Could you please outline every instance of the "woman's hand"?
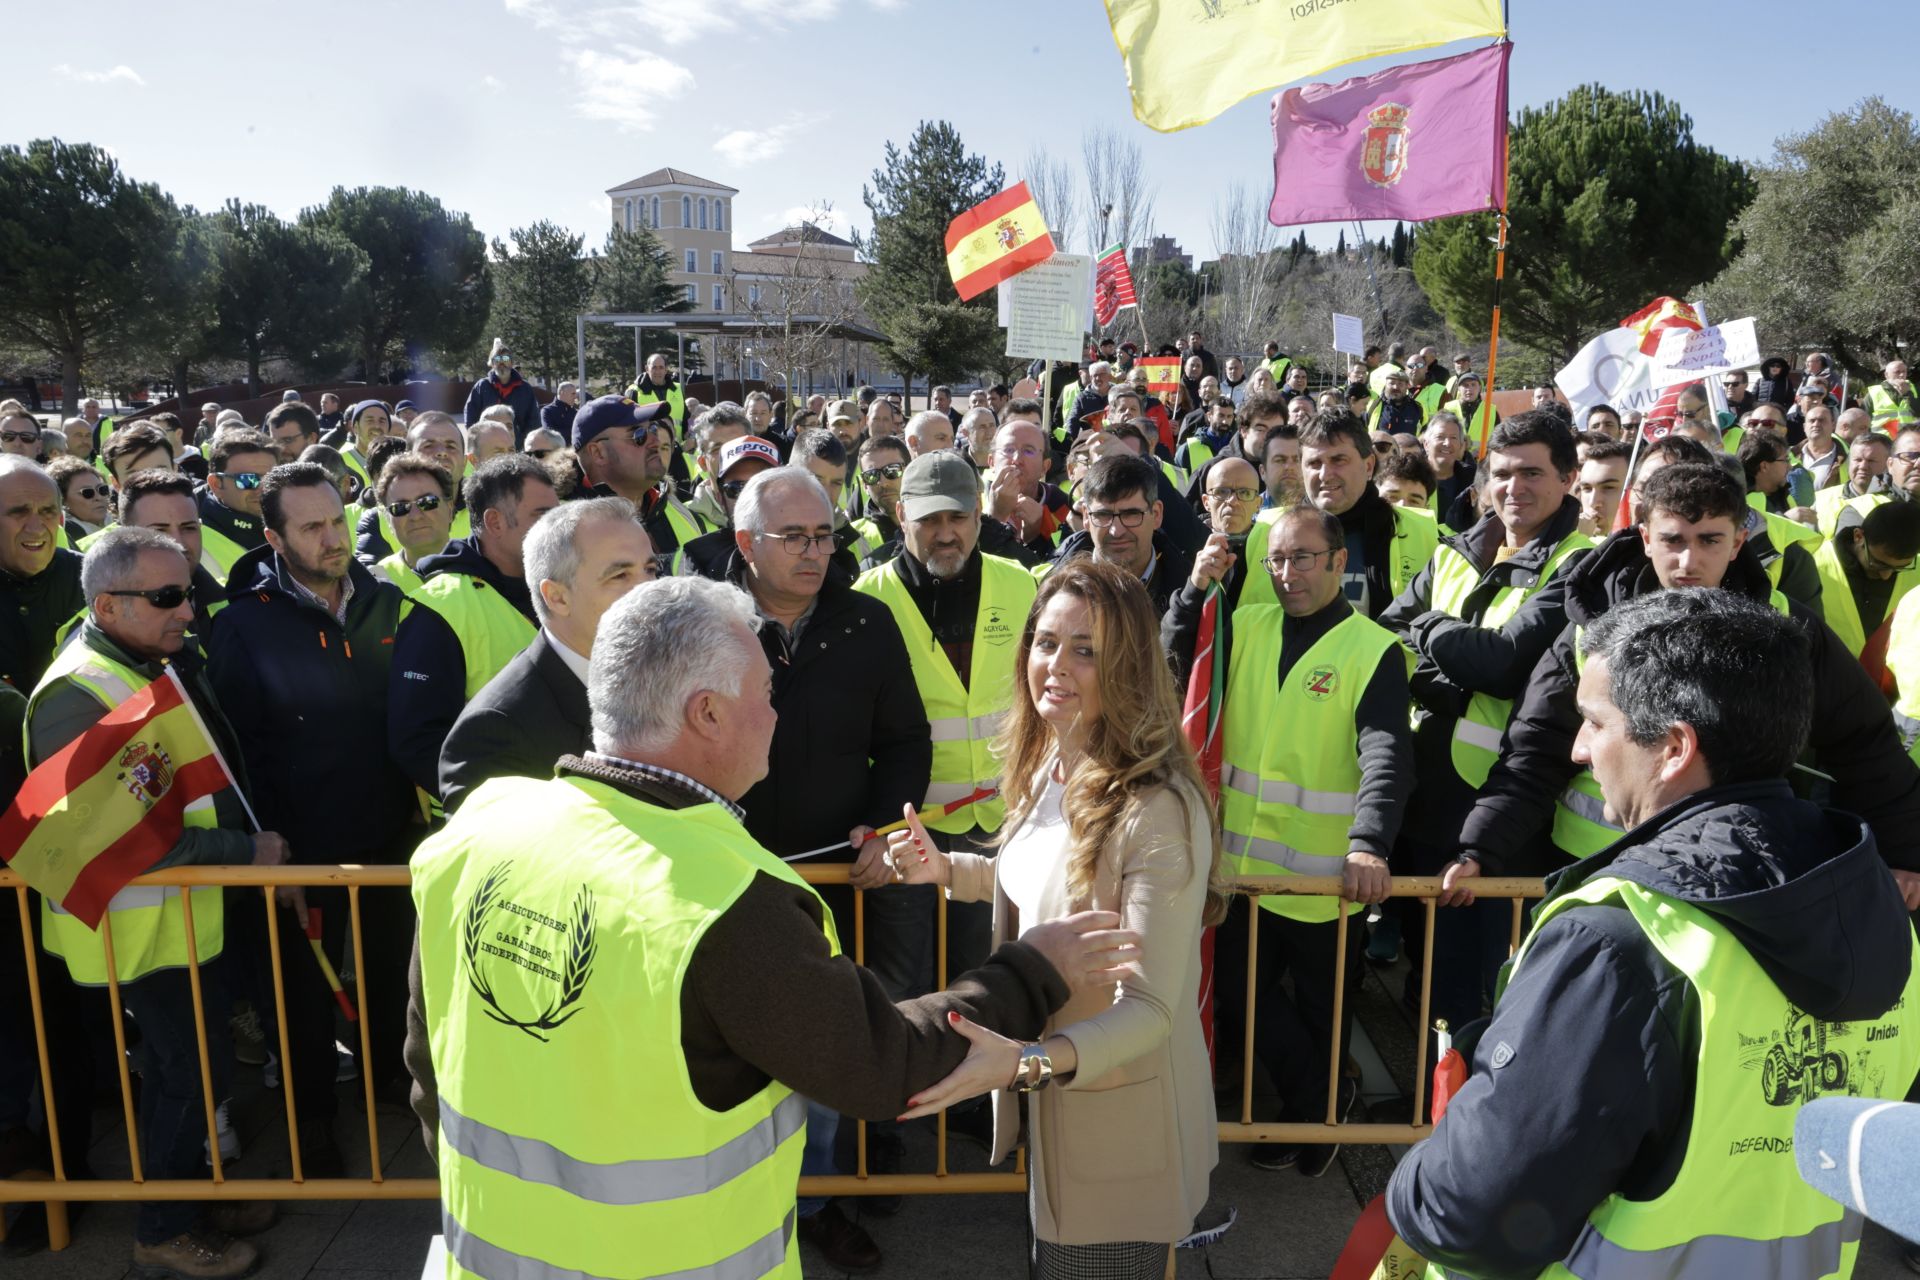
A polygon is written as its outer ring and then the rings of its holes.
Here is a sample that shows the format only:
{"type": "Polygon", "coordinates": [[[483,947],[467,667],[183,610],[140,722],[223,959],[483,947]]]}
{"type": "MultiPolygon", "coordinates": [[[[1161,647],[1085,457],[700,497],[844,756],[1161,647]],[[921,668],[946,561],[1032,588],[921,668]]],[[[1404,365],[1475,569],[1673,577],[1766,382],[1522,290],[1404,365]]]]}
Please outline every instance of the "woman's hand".
{"type": "Polygon", "coordinates": [[[967,1099],[1011,1086],[1018,1064],[1022,1044],[975,1024],[955,1011],[947,1014],[951,1026],[970,1042],[969,1053],[948,1076],[909,1099],[910,1109],[898,1118],[904,1120],[933,1114],[967,1099]]]}
{"type": "Polygon", "coordinates": [[[888,835],[886,859],[895,883],[949,885],[951,881],[951,861],[948,854],[938,849],[920,819],[914,806],[908,803],[903,810],[907,828],[888,835]]]}

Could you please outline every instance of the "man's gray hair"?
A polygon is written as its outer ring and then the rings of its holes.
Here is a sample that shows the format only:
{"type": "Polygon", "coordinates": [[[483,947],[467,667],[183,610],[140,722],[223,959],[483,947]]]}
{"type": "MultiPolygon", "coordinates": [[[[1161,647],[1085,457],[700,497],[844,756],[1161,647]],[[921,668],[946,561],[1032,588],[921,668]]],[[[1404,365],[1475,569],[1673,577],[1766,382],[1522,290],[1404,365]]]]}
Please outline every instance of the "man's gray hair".
{"type": "Polygon", "coordinates": [[[143,553],[151,551],[173,552],[186,561],[186,552],[179,542],[166,535],[142,526],[113,526],[104,531],[85,554],[81,570],[81,583],[84,597],[90,604],[99,594],[128,588],[138,576],[139,559],[143,553]]]}
{"type": "Polygon", "coordinates": [[[937,425],[951,432],[953,428],[952,421],[945,412],[937,410],[925,410],[915,414],[907,424],[902,434],[905,439],[916,442],[921,441],[923,429],[930,425],[937,425]]]}
{"type": "Polygon", "coordinates": [[[736,696],[742,687],[749,657],[735,631],[736,624],[756,632],[760,621],[750,595],[734,585],[698,577],[673,577],[641,584],[607,609],[596,633],[587,681],[595,750],[605,754],[657,752],[674,742],[683,730],[688,702],[703,689],[736,696]]]}
{"type": "MultiPolygon", "coordinates": [[[[511,441],[515,427],[510,423],[484,417],[474,423],[464,427],[462,433],[463,449],[470,454],[476,453],[483,434],[496,430],[505,432],[511,441]]],[[[535,431],[546,431],[550,434],[556,434],[545,428],[536,428],[535,431]]],[[[418,418],[414,425],[418,426],[418,418]]]]}
{"type": "Polygon", "coordinates": [[[18,474],[30,473],[40,475],[57,494],[59,487],[43,467],[30,458],[15,454],[0,454],[0,480],[18,474]]]}
{"type": "Polygon", "coordinates": [[[577,543],[578,532],[587,524],[599,521],[635,521],[635,508],[629,500],[614,495],[560,504],[541,518],[527,535],[523,548],[525,580],[531,589],[532,602],[538,619],[543,626],[549,621],[549,609],[539,585],[549,580],[571,589],[582,559],[577,543]]]}
{"type": "Polygon", "coordinates": [[[1088,370],[1089,377],[1098,372],[1104,370],[1111,376],[1116,372],[1110,361],[1098,360],[1089,365],[1088,370]]]}
{"type": "Polygon", "coordinates": [[[692,431],[701,450],[709,450],[709,438],[714,427],[724,425],[735,425],[751,431],[751,424],[743,408],[739,405],[729,401],[719,403],[703,412],[695,419],[692,431]]]}
{"type": "Polygon", "coordinates": [[[960,425],[961,430],[969,432],[969,438],[973,439],[971,432],[984,422],[990,437],[997,428],[998,423],[992,409],[984,407],[977,407],[968,410],[962,417],[960,425]]]}
{"type": "Polygon", "coordinates": [[[799,489],[808,491],[821,502],[825,515],[821,522],[831,526],[833,522],[833,504],[824,487],[816,476],[804,466],[788,465],[759,472],[750,479],[734,505],[734,525],[736,529],[750,532],[768,532],[763,506],[776,493],[799,489]]]}
{"type": "Polygon", "coordinates": [[[562,380],[555,388],[556,394],[570,390],[579,390],[578,386],[573,380],[562,380]]]}

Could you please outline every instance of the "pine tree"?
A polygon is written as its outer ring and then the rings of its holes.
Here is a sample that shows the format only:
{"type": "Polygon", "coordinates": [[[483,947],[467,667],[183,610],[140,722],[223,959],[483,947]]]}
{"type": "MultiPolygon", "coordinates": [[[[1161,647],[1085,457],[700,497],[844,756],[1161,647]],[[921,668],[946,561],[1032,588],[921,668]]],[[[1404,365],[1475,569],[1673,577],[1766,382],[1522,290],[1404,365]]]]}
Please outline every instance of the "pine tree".
{"type": "MultiPolygon", "coordinates": [[[[589,311],[602,314],[650,314],[683,312],[691,309],[683,290],[669,282],[672,262],[666,249],[650,229],[640,226],[629,232],[617,227],[610,231],[603,251],[591,259],[592,283],[589,311]]],[[[631,330],[602,325],[588,328],[588,359],[590,380],[620,389],[639,377],[641,370],[634,367],[634,338],[631,330]]],[[[658,350],[674,352],[678,346],[670,334],[642,329],[643,356],[658,350]]]]}

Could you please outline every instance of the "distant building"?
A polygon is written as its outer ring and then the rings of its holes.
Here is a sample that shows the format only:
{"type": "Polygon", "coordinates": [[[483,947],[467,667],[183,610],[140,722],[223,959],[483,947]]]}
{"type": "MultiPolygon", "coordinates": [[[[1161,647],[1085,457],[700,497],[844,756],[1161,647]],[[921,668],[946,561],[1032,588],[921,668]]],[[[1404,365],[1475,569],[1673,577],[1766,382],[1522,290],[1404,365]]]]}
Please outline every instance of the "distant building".
{"type": "Polygon", "coordinates": [[[1149,244],[1135,248],[1132,252],[1132,267],[1136,270],[1159,263],[1178,261],[1191,270],[1193,266],[1193,256],[1185,252],[1173,237],[1159,234],[1153,238],[1149,244]]]}
{"type": "Polygon", "coordinates": [[[651,229],[668,250],[672,261],[671,281],[684,291],[693,312],[718,313],[736,310],[728,282],[733,268],[731,234],[733,226],[732,200],[739,190],[674,168],[660,168],[607,191],[613,225],[626,230],[651,229]]]}

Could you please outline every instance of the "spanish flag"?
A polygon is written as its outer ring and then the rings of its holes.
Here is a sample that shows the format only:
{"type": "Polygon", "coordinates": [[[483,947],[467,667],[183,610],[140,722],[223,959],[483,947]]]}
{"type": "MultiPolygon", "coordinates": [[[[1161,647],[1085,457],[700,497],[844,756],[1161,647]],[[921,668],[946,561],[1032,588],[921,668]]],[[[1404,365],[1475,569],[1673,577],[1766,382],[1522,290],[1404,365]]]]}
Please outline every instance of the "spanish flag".
{"type": "Polygon", "coordinates": [[[945,244],[950,275],[962,301],[970,300],[996,284],[1049,259],[1055,252],[1054,240],[1025,182],[1021,182],[955,217],[946,231],[945,244]]]}
{"type": "Polygon", "coordinates": [[[114,894],[164,856],[180,840],[186,807],[233,784],[227,769],[171,667],[34,770],[0,820],[0,858],[29,885],[96,930],[114,894]]]}
{"type": "Polygon", "coordinates": [[[1146,369],[1146,388],[1149,393],[1177,390],[1180,385],[1180,360],[1176,357],[1154,357],[1137,359],[1134,367],[1146,369]]]}
{"type": "Polygon", "coordinates": [[[1644,308],[1621,320],[1621,327],[1633,329],[1640,337],[1639,349],[1643,355],[1653,355],[1659,348],[1665,332],[1672,329],[1697,331],[1703,328],[1699,315],[1690,304],[1667,296],[1660,296],[1644,308]]]}

